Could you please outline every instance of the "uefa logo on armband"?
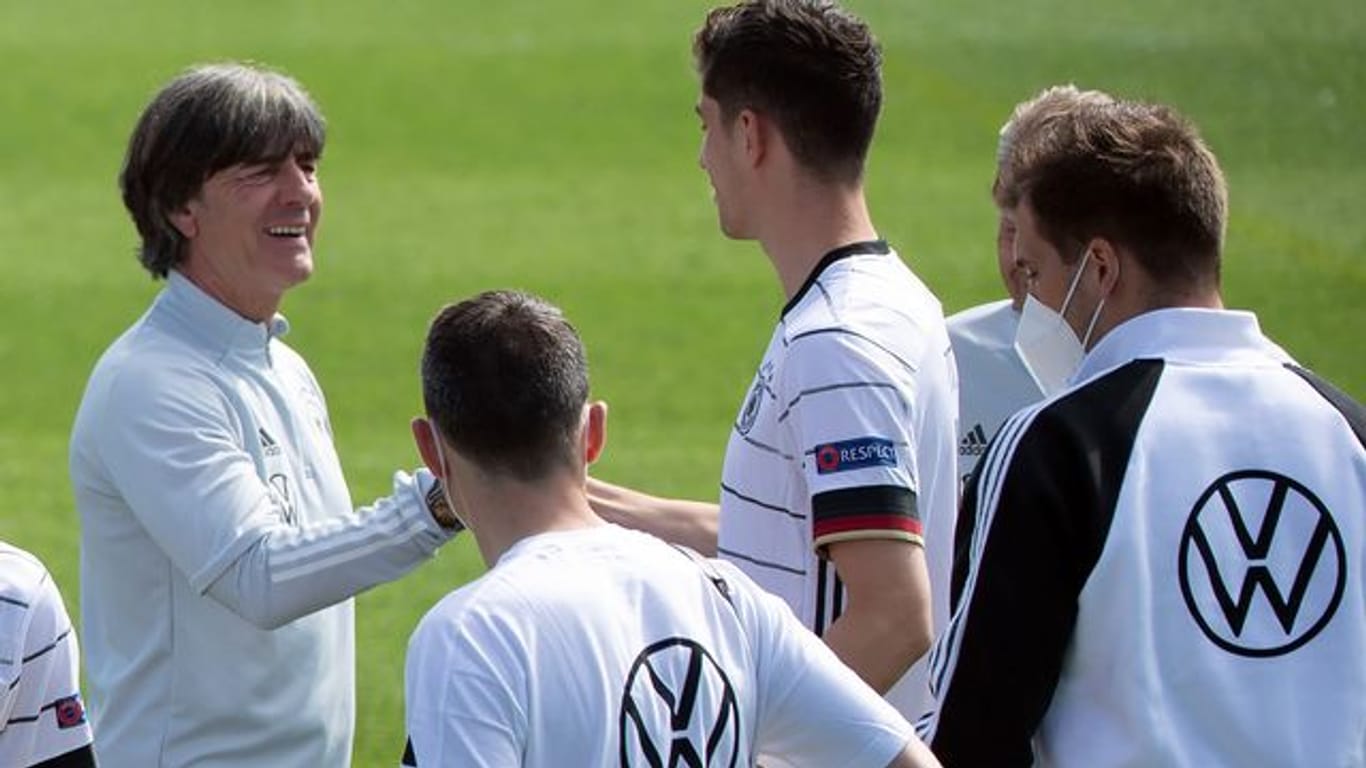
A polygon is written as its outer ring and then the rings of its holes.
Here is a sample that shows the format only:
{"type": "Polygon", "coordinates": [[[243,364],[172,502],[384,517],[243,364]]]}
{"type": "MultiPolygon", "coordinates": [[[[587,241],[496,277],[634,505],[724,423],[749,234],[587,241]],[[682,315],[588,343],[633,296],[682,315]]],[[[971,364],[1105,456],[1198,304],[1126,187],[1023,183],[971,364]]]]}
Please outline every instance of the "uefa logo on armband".
{"type": "Polygon", "coordinates": [[[79,726],[86,722],[86,715],[79,695],[73,695],[56,701],[53,706],[57,725],[59,729],[67,729],[79,726]]]}
{"type": "Polygon", "coordinates": [[[898,465],[895,445],[892,441],[875,437],[863,437],[856,439],[817,445],[812,451],[815,461],[817,474],[827,474],[879,466],[894,467],[898,465]]]}

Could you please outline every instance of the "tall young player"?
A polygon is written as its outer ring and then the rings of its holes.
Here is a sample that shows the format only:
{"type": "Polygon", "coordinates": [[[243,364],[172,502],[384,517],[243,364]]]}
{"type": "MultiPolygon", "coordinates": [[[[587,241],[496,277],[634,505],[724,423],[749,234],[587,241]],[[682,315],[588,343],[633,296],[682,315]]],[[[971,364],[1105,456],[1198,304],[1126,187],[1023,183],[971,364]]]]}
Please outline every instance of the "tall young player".
{"type": "Polygon", "coordinates": [[[858,674],[911,718],[923,713],[929,702],[923,663],[907,673],[928,648],[936,625],[945,619],[957,491],[954,363],[939,303],[873,227],[863,190],[864,165],[881,105],[881,51],[865,23],[835,5],[807,0],[761,0],[712,10],[694,40],[694,51],[702,84],[697,109],[704,133],[700,162],[713,187],[720,228],[727,237],[757,240],[773,265],[787,301],[730,433],[717,505],[662,499],[599,481],[589,486],[596,509],[607,518],[722,555],[782,599],[858,674]]]}

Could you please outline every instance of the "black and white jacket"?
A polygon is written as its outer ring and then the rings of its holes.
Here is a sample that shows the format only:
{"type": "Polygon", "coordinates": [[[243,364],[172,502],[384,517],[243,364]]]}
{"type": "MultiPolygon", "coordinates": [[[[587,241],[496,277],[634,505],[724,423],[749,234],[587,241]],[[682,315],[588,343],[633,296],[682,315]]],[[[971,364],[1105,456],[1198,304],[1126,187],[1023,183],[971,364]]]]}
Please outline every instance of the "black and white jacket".
{"type": "Polygon", "coordinates": [[[1366,415],[1358,403],[1299,366],[1261,334],[1254,315],[1234,311],[1175,309],[1146,313],[1115,328],[1087,355],[1072,389],[1019,413],[1004,425],[964,492],[956,539],[951,620],[932,653],[931,673],[939,708],[920,723],[922,734],[947,766],[1068,766],[1363,765],[1366,753],[1366,415]]]}

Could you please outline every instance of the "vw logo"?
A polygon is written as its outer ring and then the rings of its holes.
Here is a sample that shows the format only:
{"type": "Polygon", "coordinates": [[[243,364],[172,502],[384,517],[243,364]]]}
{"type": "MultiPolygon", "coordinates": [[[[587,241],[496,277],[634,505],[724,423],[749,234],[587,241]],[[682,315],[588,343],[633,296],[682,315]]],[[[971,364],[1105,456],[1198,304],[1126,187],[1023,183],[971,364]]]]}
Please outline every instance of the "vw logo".
{"type": "Polygon", "coordinates": [[[733,768],[738,765],[742,746],[737,698],[726,674],[706,649],[692,640],[675,636],[649,645],[636,659],[627,677],[619,716],[620,768],[733,768]]]}
{"type": "Polygon", "coordinates": [[[1271,657],[1290,653],[1311,640],[1332,620],[1343,596],[1347,580],[1347,560],[1343,538],[1329,510],[1313,492],[1292,478],[1270,471],[1244,470],[1223,475],[1201,494],[1190,513],[1180,542],[1178,571],[1183,598],[1193,619],[1212,642],[1230,653],[1250,657],[1271,657]]]}

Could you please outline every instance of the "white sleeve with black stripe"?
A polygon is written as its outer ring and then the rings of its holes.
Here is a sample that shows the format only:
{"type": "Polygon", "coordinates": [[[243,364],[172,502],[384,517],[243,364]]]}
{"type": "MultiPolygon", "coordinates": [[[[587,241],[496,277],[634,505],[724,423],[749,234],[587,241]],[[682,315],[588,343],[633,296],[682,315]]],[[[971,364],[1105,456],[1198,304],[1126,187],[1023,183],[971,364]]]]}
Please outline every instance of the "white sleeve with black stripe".
{"type": "Polygon", "coordinates": [[[932,652],[931,678],[938,702],[937,712],[921,723],[921,732],[945,765],[1030,766],[1034,760],[1031,743],[1053,695],[1076,622],[1078,597],[1104,546],[1135,436],[1162,371],[1162,363],[1150,360],[1131,363],[1057,399],[1026,410],[1006,422],[966,490],[960,514],[952,590],[953,616],[932,652]]]}

